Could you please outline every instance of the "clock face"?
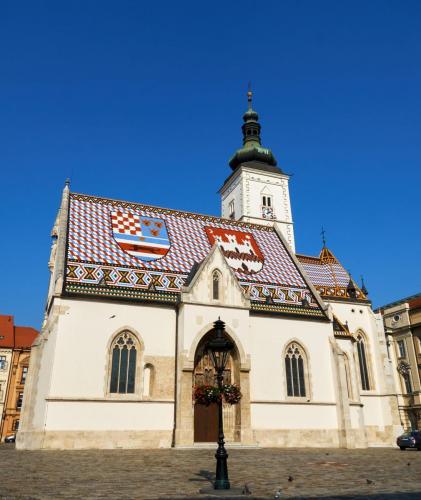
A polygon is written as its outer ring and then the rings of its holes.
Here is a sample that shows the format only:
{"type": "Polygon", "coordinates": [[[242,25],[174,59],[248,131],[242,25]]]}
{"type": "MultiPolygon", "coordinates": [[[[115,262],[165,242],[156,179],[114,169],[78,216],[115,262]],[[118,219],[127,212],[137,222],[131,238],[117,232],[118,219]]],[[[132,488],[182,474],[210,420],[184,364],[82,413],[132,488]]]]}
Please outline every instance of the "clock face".
{"type": "Polygon", "coordinates": [[[263,218],[272,219],[274,218],[273,210],[272,207],[262,207],[262,216],[263,218]]]}

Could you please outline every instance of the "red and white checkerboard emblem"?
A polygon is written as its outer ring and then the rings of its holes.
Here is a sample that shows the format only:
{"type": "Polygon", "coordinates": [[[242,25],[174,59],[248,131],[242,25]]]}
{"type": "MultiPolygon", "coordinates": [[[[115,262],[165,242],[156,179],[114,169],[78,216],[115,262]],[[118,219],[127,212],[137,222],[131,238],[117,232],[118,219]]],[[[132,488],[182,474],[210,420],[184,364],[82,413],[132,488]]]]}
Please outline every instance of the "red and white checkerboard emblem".
{"type": "Polygon", "coordinates": [[[131,213],[118,211],[111,211],[111,222],[114,239],[122,250],[139,259],[145,261],[153,261],[165,256],[170,248],[170,244],[164,220],[157,218],[149,217],[131,213]]]}
{"type": "Polygon", "coordinates": [[[142,235],[140,223],[140,218],[137,214],[118,212],[112,212],[112,223],[113,231],[118,233],[123,234],[138,236],[142,235]]]}

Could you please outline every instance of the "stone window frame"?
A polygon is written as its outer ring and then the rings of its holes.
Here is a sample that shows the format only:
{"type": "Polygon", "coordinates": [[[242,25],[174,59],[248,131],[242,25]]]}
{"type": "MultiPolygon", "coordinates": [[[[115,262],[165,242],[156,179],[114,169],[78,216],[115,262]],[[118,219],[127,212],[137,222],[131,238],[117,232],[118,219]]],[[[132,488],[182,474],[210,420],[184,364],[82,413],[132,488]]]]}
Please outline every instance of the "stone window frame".
{"type": "Polygon", "coordinates": [[[219,268],[214,268],[210,274],[210,297],[211,301],[215,303],[215,302],[219,303],[223,302],[224,297],[223,290],[223,275],[219,268]],[[218,276],[218,298],[215,298],[214,295],[215,290],[214,287],[215,280],[215,276],[218,276]]]}
{"type": "Polygon", "coordinates": [[[358,328],[355,332],[355,336],[356,340],[355,345],[355,361],[358,368],[357,373],[359,383],[359,387],[360,391],[364,393],[371,392],[375,390],[375,386],[373,372],[372,357],[370,343],[367,335],[362,328],[358,328]],[[358,352],[358,339],[360,335],[364,343],[365,358],[367,370],[367,375],[368,379],[369,387],[368,389],[363,389],[362,386],[361,369],[359,357],[358,352]]]}
{"type": "Polygon", "coordinates": [[[310,357],[308,351],[300,340],[294,338],[288,340],[284,346],[282,353],[282,359],[281,363],[282,367],[283,381],[285,400],[292,401],[308,401],[308,402],[312,400],[312,390],[310,361],[310,357]],[[285,360],[288,348],[295,343],[299,347],[303,360],[304,375],[305,391],[306,392],[305,396],[288,396],[287,378],[285,360]]]}
{"type": "Polygon", "coordinates": [[[20,369],[20,375],[18,380],[18,384],[21,385],[25,385],[25,384],[27,380],[29,369],[29,363],[30,359],[28,355],[27,357],[26,357],[20,361],[19,365],[20,369]],[[23,379],[24,370],[26,367],[26,372],[25,379],[23,379]]]}
{"type": "Polygon", "coordinates": [[[143,370],[144,344],[142,339],[137,331],[130,327],[126,326],[119,329],[111,335],[106,350],[106,365],[104,385],[104,395],[106,398],[126,400],[129,399],[143,399],[143,370]],[[110,385],[112,366],[113,344],[122,333],[129,333],[135,340],[137,352],[136,359],[135,387],[133,393],[110,393],[110,385]]]}

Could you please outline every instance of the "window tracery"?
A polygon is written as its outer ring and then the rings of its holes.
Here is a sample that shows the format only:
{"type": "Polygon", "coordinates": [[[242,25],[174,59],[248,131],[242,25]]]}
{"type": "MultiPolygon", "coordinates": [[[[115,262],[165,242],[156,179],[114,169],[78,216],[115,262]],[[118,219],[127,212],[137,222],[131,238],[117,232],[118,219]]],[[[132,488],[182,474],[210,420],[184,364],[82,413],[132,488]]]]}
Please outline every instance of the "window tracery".
{"type": "Polygon", "coordinates": [[[306,397],[307,392],[306,387],[306,362],[304,350],[300,345],[295,342],[291,342],[288,346],[285,353],[285,366],[287,389],[287,395],[290,397],[306,397]]]}
{"type": "Polygon", "coordinates": [[[136,387],[136,372],[138,349],[137,342],[134,336],[129,331],[125,331],[117,335],[111,346],[111,368],[109,389],[110,393],[129,394],[135,393],[136,387]]]}

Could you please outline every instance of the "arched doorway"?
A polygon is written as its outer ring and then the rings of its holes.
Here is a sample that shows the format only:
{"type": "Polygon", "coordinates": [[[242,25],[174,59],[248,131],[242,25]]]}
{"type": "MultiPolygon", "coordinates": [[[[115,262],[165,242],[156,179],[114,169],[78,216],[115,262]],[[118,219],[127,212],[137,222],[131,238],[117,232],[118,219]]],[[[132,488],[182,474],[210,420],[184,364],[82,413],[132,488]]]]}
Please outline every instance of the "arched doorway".
{"type": "MultiPolygon", "coordinates": [[[[194,442],[216,442],[218,438],[217,432],[218,426],[218,421],[217,404],[212,404],[208,406],[200,405],[196,405],[193,401],[194,411],[194,442]]],[[[210,357],[205,348],[210,336],[214,334],[212,330],[204,336],[196,349],[192,382],[193,389],[199,385],[217,385],[215,370],[212,364],[210,357]]],[[[224,431],[226,441],[240,441],[241,417],[240,404],[236,405],[230,405],[223,402],[223,409],[224,431]]],[[[236,347],[231,351],[224,373],[224,384],[230,384],[234,383],[239,384],[240,380],[239,357],[236,347]]]]}

